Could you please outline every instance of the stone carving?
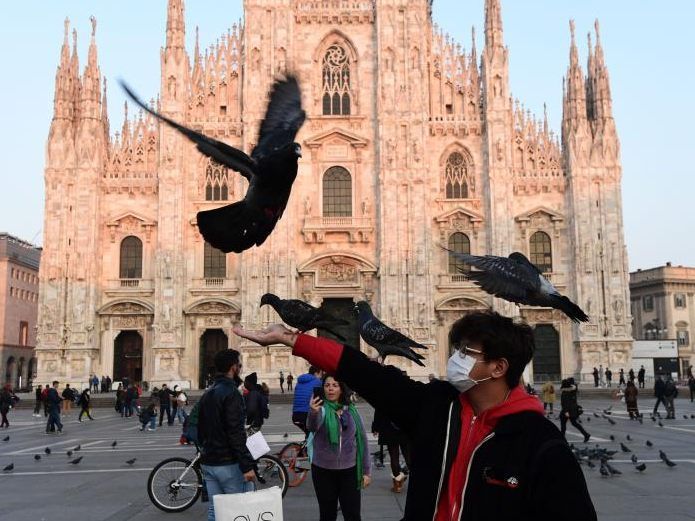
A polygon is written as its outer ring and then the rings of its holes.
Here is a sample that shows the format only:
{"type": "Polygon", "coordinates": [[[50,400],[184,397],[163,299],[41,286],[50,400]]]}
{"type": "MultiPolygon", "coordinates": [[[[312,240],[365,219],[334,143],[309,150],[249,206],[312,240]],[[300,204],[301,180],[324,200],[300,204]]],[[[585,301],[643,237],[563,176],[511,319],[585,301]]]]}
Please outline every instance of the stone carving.
{"type": "Polygon", "coordinates": [[[615,322],[619,324],[622,323],[623,316],[624,306],[623,300],[617,297],[613,301],[612,307],[614,312],[615,322]]]}
{"type": "Polygon", "coordinates": [[[226,304],[218,302],[204,302],[194,307],[191,313],[204,314],[214,314],[235,313],[234,309],[230,306],[226,304]]]}
{"type": "Polygon", "coordinates": [[[353,283],[358,283],[358,272],[355,266],[337,260],[333,260],[329,263],[323,264],[319,269],[319,282],[338,284],[353,283]]]}
{"type": "Polygon", "coordinates": [[[416,138],[414,138],[411,145],[412,157],[414,161],[419,163],[421,159],[421,149],[419,140],[416,138]]]}
{"type": "Polygon", "coordinates": [[[147,321],[145,317],[141,316],[118,316],[114,317],[112,321],[112,325],[114,329],[144,329],[147,325],[147,321]]]}
{"type": "Polygon", "coordinates": [[[386,141],[386,152],[387,150],[386,156],[387,162],[389,166],[393,166],[395,162],[397,145],[396,144],[395,139],[391,138],[386,141]]]}
{"type": "Polygon", "coordinates": [[[418,304],[418,323],[421,327],[425,326],[427,315],[427,306],[425,302],[421,300],[418,304]]]}
{"type": "Polygon", "coordinates": [[[145,307],[138,304],[129,302],[121,303],[112,306],[107,310],[107,314],[152,314],[145,307]]]}
{"type": "Polygon", "coordinates": [[[222,326],[223,322],[223,318],[215,316],[211,317],[206,317],[205,321],[205,325],[211,327],[217,327],[222,326]]]}
{"type": "Polygon", "coordinates": [[[307,196],[304,200],[304,214],[307,216],[311,215],[312,205],[310,197],[307,196]]]}
{"type": "Polygon", "coordinates": [[[363,217],[364,216],[368,216],[370,212],[371,207],[370,206],[370,199],[369,197],[365,197],[362,202],[361,207],[363,217]]]}

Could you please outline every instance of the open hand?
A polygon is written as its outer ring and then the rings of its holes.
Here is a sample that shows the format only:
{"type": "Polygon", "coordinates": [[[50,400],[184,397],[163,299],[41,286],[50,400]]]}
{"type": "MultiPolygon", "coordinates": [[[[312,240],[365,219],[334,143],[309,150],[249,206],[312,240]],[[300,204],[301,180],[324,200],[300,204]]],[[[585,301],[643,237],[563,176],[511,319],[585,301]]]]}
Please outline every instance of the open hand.
{"type": "Polygon", "coordinates": [[[280,324],[273,324],[262,330],[246,330],[238,326],[233,327],[233,332],[239,336],[247,339],[264,346],[275,344],[282,344],[293,347],[298,335],[294,332],[280,324]]]}

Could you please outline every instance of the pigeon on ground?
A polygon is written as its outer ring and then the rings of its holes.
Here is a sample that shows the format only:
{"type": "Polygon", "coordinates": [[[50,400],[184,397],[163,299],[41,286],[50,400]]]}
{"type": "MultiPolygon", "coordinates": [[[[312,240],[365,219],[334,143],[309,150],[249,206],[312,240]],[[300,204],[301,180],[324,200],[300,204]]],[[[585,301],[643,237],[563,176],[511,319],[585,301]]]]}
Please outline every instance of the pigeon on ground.
{"type": "Polygon", "coordinates": [[[45,454],[50,455],[52,451],[51,450],[49,447],[46,447],[44,450],[45,454]]]}
{"type": "Polygon", "coordinates": [[[34,457],[35,460],[37,461],[41,460],[41,455],[39,454],[35,454],[34,457]]]}
{"type": "Polygon", "coordinates": [[[587,466],[592,469],[595,468],[595,464],[592,461],[588,460],[587,462],[587,466]]]}
{"type": "Polygon", "coordinates": [[[113,441],[111,444],[111,448],[114,449],[115,449],[115,446],[116,448],[118,442],[117,441],[113,441]]]}
{"type": "Polygon", "coordinates": [[[660,420],[658,423],[658,426],[663,428],[664,426],[664,425],[660,420]]]}
{"type": "Polygon", "coordinates": [[[76,465],[80,463],[83,458],[83,456],[81,456],[77,458],[70,461],[71,464],[76,465]]]}
{"type": "Polygon", "coordinates": [[[321,308],[317,308],[309,304],[297,299],[281,299],[277,296],[271,293],[265,293],[261,299],[260,306],[269,305],[275,310],[283,321],[288,325],[297,329],[302,332],[305,332],[313,329],[320,328],[328,331],[342,341],[346,338],[332,329],[336,326],[349,325],[349,321],[334,317],[321,308]]]}
{"type": "Polygon", "coordinates": [[[514,252],[508,258],[496,256],[476,256],[468,254],[454,252],[441,246],[458,260],[480,270],[475,271],[459,268],[464,275],[488,293],[514,303],[533,306],[550,307],[561,310],[574,322],[586,322],[590,319],[580,308],[569,299],[561,294],[522,253],[514,252]]]}
{"type": "Polygon", "coordinates": [[[640,473],[644,471],[646,469],[646,465],[645,463],[641,463],[641,464],[635,466],[635,469],[639,471],[640,473]]]}
{"type": "Polygon", "coordinates": [[[620,445],[621,451],[627,453],[632,452],[625,444],[621,442],[620,445]]]}
{"type": "Polygon", "coordinates": [[[294,140],[305,119],[305,113],[301,106],[301,94],[298,81],[294,76],[288,76],[283,80],[277,80],[273,85],[264,119],[261,123],[257,144],[249,156],[240,150],[187,128],[172,120],[157,113],[140,101],[125,84],[121,83],[127,94],[144,110],[176,129],[192,141],[200,152],[221,164],[238,172],[250,182],[245,197],[241,201],[212,210],[197,213],[198,227],[205,240],[214,247],[226,253],[233,251],[239,253],[255,245],[259,246],[264,243],[285,211],[298,168],[298,159],[301,155],[301,147],[294,140]]]}
{"type": "Polygon", "coordinates": [[[628,433],[626,436],[627,441],[632,441],[632,439],[630,435],[628,433]]]}
{"type": "Polygon", "coordinates": [[[610,477],[611,474],[608,469],[605,463],[602,462],[599,470],[602,477],[610,477]]]}
{"type": "Polygon", "coordinates": [[[611,465],[606,460],[605,465],[611,474],[612,475],[620,475],[623,473],[622,472],[611,465]]]}
{"type": "Polygon", "coordinates": [[[636,455],[632,453],[631,460],[633,464],[637,464],[638,463],[638,459],[636,455]]]}
{"type": "Polygon", "coordinates": [[[418,353],[414,352],[412,348],[427,349],[427,347],[412,340],[401,333],[387,326],[374,316],[369,304],[365,301],[361,301],[356,304],[355,309],[358,314],[359,332],[362,339],[369,345],[377,350],[383,362],[388,355],[404,357],[413,361],[420,366],[425,366],[421,361],[425,358],[418,353]]]}
{"type": "Polygon", "coordinates": [[[81,450],[81,445],[77,445],[79,446],[76,446],[73,450],[76,452],[81,450]]]}
{"type": "Polygon", "coordinates": [[[283,438],[288,438],[288,434],[286,431],[283,435],[283,438]]]}
{"type": "Polygon", "coordinates": [[[9,442],[10,438],[9,434],[8,436],[5,437],[1,440],[4,442],[9,442]]]}
{"type": "Polygon", "coordinates": [[[596,418],[600,418],[600,416],[595,412],[593,412],[593,416],[596,418]]]}
{"type": "Polygon", "coordinates": [[[605,409],[604,408],[603,413],[607,415],[611,415],[612,413],[610,409],[605,409]]]}
{"type": "Polygon", "coordinates": [[[690,417],[690,419],[695,419],[695,414],[691,414],[690,417]]]}
{"type": "Polygon", "coordinates": [[[683,415],[683,418],[687,420],[688,418],[688,416],[687,415],[683,415]]]}
{"type": "Polygon", "coordinates": [[[661,450],[659,450],[659,456],[662,461],[668,465],[666,466],[673,467],[677,465],[677,464],[669,459],[665,453],[661,450]]]}
{"type": "Polygon", "coordinates": [[[609,437],[609,438],[611,441],[615,441],[615,436],[611,434],[609,437]]]}
{"type": "Polygon", "coordinates": [[[653,445],[653,444],[650,440],[646,440],[646,446],[648,447],[652,447],[653,445]]]}
{"type": "Polygon", "coordinates": [[[129,465],[133,465],[135,462],[137,458],[131,458],[133,459],[126,460],[126,462],[125,463],[129,465]]]}
{"type": "Polygon", "coordinates": [[[643,425],[643,418],[641,414],[640,416],[637,417],[639,418],[637,418],[640,424],[643,425]]]}
{"type": "Polygon", "coordinates": [[[616,425],[616,424],[615,420],[611,419],[613,418],[607,417],[606,416],[607,421],[612,425],[616,425]]]}
{"type": "Polygon", "coordinates": [[[66,453],[67,457],[71,457],[73,455],[73,451],[72,450],[68,450],[66,453]]]}
{"type": "Polygon", "coordinates": [[[590,416],[589,418],[588,416],[586,419],[587,422],[590,422],[591,420],[590,416]]]}
{"type": "Polygon", "coordinates": [[[3,472],[10,472],[14,469],[14,465],[15,464],[11,463],[9,464],[3,468],[3,472]]]}

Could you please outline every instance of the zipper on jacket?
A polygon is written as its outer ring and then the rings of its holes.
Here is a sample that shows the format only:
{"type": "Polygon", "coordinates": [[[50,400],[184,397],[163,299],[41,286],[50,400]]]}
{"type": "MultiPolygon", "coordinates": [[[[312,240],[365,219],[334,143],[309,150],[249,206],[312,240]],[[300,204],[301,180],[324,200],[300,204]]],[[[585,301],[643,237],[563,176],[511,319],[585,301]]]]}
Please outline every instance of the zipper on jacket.
{"type": "MultiPolygon", "coordinates": [[[[466,438],[462,446],[465,448],[468,444],[475,424],[477,419],[477,415],[473,415],[469,425],[468,431],[466,435],[466,438]]],[[[453,518],[457,505],[456,501],[452,506],[451,511],[449,518],[453,520],[453,518]]],[[[472,455],[468,466],[470,469],[470,461],[472,461],[472,455]]],[[[466,484],[467,480],[464,484],[464,491],[466,484]]]]}
{"type": "Polygon", "coordinates": [[[465,494],[469,481],[468,482],[471,467],[473,463],[474,457],[478,449],[485,443],[495,435],[494,431],[486,437],[476,446],[471,455],[466,474],[466,477],[461,497],[460,508],[459,514],[457,519],[460,521],[462,515],[464,503],[465,494]]]}
{"type": "Polygon", "coordinates": [[[439,502],[443,483],[446,466],[446,457],[448,449],[450,435],[451,421],[452,411],[453,413],[454,401],[450,405],[448,418],[447,423],[447,429],[443,453],[439,484],[438,486],[434,511],[432,521],[435,521],[437,513],[437,509],[439,502]]]}

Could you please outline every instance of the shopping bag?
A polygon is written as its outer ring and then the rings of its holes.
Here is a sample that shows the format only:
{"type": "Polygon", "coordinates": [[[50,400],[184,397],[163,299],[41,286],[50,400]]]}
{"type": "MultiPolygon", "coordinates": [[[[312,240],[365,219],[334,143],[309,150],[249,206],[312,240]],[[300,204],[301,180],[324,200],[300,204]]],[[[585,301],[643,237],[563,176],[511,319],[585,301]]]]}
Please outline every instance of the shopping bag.
{"type": "Polygon", "coordinates": [[[262,456],[270,452],[270,448],[267,443],[261,432],[259,431],[252,435],[247,438],[246,445],[253,459],[256,460],[262,456]]]}
{"type": "Polygon", "coordinates": [[[216,521],[283,521],[282,502],[282,495],[279,486],[258,491],[234,494],[218,494],[213,496],[215,516],[216,521]]]}

